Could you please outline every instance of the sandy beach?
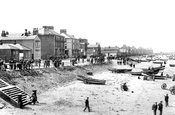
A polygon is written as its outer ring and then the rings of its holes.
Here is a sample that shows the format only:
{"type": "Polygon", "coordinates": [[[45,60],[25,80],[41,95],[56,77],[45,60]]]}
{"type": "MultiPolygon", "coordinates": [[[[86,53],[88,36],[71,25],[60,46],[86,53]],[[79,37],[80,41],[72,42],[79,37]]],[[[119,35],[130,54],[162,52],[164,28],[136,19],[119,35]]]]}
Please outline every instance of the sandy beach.
{"type": "MultiPolygon", "coordinates": [[[[152,106],[155,102],[163,101],[164,108],[163,109],[163,115],[175,115],[175,100],[174,95],[171,95],[169,90],[162,90],[161,87],[162,83],[166,83],[168,88],[175,84],[171,79],[164,80],[146,81],[141,76],[141,79],[138,79],[138,76],[133,76],[130,74],[123,74],[113,73],[107,70],[102,72],[94,74],[92,77],[94,78],[107,80],[106,85],[99,85],[85,84],[81,81],[74,81],[66,85],[58,87],[53,88],[49,90],[38,95],[38,99],[40,103],[33,105],[27,105],[24,109],[20,109],[10,106],[4,107],[6,108],[0,110],[0,115],[59,115],[132,115],[153,115],[152,106]],[[90,107],[93,112],[83,112],[85,105],[85,101],[86,97],[89,97],[90,107]],[[125,92],[120,89],[120,84],[126,82],[129,86],[129,91],[125,92]],[[169,95],[169,107],[165,107],[164,98],[165,93],[169,95]]],[[[116,67],[116,61],[113,61],[114,65],[112,66],[116,67]]],[[[159,114],[159,110],[157,113],[159,114]]],[[[138,67],[140,66],[135,66],[138,67]]]]}

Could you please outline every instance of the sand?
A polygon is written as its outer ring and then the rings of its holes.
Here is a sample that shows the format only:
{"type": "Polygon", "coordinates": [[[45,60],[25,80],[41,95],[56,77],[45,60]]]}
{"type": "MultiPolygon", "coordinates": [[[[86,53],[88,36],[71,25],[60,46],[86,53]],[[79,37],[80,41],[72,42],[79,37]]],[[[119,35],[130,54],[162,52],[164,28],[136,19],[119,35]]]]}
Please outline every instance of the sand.
{"type": "MultiPolygon", "coordinates": [[[[28,105],[23,109],[18,109],[10,106],[0,110],[0,114],[5,115],[63,115],[85,115],[83,114],[90,115],[153,115],[152,107],[152,103],[157,102],[164,101],[164,95],[169,94],[170,103],[169,101],[169,107],[164,106],[163,115],[175,115],[175,100],[174,95],[171,95],[169,91],[161,89],[161,84],[166,83],[168,88],[175,84],[171,79],[166,80],[146,81],[143,80],[143,76],[141,79],[136,78],[139,76],[133,76],[129,74],[119,74],[110,72],[106,70],[107,71],[100,72],[91,77],[95,78],[108,80],[107,81],[106,85],[93,85],[85,84],[80,81],[74,81],[68,84],[61,87],[56,87],[49,90],[38,95],[38,99],[40,103],[36,105],[28,105]],[[84,106],[85,97],[89,97],[90,105],[92,112],[83,112],[84,106]],[[129,91],[125,92],[120,89],[120,84],[126,82],[129,86],[129,91]]],[[[114,62],[114,67],[117,67],[116,62],[114,62]]]]}

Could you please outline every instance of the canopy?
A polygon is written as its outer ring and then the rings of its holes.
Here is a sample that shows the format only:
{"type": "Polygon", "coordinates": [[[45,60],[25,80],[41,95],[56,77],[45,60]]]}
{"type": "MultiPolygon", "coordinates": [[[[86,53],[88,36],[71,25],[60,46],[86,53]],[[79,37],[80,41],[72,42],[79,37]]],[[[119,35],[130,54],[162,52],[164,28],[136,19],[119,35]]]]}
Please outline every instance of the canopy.
{"type": "Polygon", "coordinates": [[[0,49],[8,49],[21,50],[32,50],[22,45],[18,44],[2,44],[1,46],[0,44],[0,49]]]}
{"type": "Polygon", "coordinates": [[[1,46],[0,44],[0,49],[13,49],[18,50],[18,48],[14,46],[12,46],[9,44],[2,44],[1,46]]]}

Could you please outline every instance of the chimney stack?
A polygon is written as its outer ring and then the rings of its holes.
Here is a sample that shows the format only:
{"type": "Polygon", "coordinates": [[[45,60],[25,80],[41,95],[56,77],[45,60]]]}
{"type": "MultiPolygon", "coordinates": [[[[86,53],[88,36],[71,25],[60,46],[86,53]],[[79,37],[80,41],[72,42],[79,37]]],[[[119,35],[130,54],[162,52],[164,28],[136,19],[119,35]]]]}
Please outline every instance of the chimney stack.
{"type": "Polygon", "coordinates": [[[33,35],[38,35],[38,28],[33,28],[33,35]]]}
{"type": "Polygon", "coordinates": [[[60,34],[63,33],[67,33],[66,29],[60,29],[60,34]]]}
{"type": "Polygon", "coordinates": [[[3,30],[1,34],[1,37],[6,37],[6,34],[4,30],[3,30]]]}
{"type": "Polygon", "coordinates": [[[5,35],[9,35],[9,32],[8,31],[4,32],[7,34],[5,35]]]}
{"type": "Polygon", "coordinates": [[[54,27],[52,26],[43,26],[44,30],[44,34],[50,34],[50,31],[48,30],[54,30],[54,27]]]}
{"type": "Polygon", "coordinates": [[[53,30],[54,30],[54,26],[43,26],[44,30],[50,30],[48,29],[53,30]]]}

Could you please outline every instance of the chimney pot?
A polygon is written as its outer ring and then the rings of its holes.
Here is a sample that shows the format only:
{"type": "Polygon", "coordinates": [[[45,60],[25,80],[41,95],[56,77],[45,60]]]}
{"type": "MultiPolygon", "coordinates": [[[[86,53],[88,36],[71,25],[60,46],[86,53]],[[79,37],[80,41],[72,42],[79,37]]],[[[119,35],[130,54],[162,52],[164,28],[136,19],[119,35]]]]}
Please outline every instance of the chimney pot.
{"type": "Polygon", "coordinates": [[[67,33],[66,29],[60,29],[60,33],[67,33]]]}
{"type": "Polygon", "coordinates": [[[33,28],[33,35],[37,35],[38,33],[38,28],[33,28]]]}
{"type": "Polygon", "coordinates": [[[6,34],[4,30],[3,30],[1,34],[1,37],[6,37],[6,34]]]}

